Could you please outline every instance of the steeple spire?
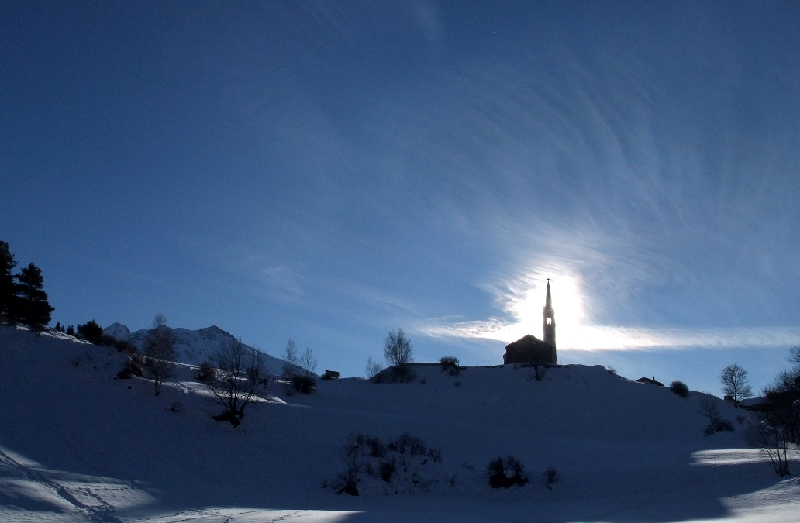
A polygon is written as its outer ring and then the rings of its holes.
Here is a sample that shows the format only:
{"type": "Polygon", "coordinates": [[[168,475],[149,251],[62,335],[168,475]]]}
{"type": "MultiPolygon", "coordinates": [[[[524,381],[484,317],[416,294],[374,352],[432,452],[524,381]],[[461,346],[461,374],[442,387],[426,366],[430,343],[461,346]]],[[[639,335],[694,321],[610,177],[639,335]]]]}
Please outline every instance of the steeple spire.
{"type": "Polygon", "coordinates": [[[553,347],[554,355],[554,362],[557,361],[555,356],[556,344],[556,338],[554,312],[552,305],[551,291],[550,286],[550,280],[548,277],[547,282],[547,286],[546,303],[543,309],[543,341],[547,342],[553,347]]]}
{"type": "Polygon", "coordinates": [[[551,279],[547,278],[547,288],[546,299],[546,303],[545,307],[549,309],[552,309],[552,303],[550,285],[550,280],[551,279]]]}

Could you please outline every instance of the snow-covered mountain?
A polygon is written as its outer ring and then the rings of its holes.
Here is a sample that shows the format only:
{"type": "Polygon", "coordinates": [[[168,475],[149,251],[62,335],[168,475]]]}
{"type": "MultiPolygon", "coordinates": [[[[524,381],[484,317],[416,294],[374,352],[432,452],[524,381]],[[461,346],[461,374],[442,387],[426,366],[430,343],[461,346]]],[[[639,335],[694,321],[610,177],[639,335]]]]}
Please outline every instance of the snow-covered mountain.
{"type": "MultiPolygon", "coordinates": [[[[237,341],[233,335],[216,326],[216,324],[206,328],[195,330],[180,328],[170,328],[176,340],[175,350],[178,356],[176,361],[194,365],[198,365],[204,361],[210,360],[216,350],[224,344],[237,341]]],[[[148,330],[142,329],[132,332],[124,325],[116,322],[103,329],[103,333],[110,335],[120,340],[129,341],[141,350],[148,330]]],[[[264,353],[265,366],[268,373],[275,375],[280,375],[286,361],[264,353]]],[[[248,349],[253,350],[257,349],[245,344],[248,349]]]]}
{"type": "MultiPolygon", "coordinates": [[[[796,523],[800,508],[800,482],[793,478],[781,480],[758,450],[747,448],[743,434],[745,412],[707,394],[692,392],[685,398],[674,395],[668,388],[636,383],[597,367],[574,365],[548,368],[538,382],[532,369],[518,366],[468,367],[455,377],[435,366],[416,367],[417,379],[405,384],[377,384],[354,378],[319,382],[313,395],[293,394],[274,382],[258,389],[260,399],[249,406],[239,428],[211,418],[221,410],[189,365],[181,364],[156,397],[152,382],[144,378],[116,379],[128,356],[112,348],[80,343],[62,334],[35,333],[0,325],[0,522],[230,522],[283,521],[300,523],[553,521],[634,522],[796,523]],[[487,466],[495,457],[516,456],[528,472],[529,485],[507,489],[489,489],[487,466]],[[335,493],[334,485],[347,466],[346,444],[356,434],[369,436],[358,470],[359,497],[335,493]],[[703,401],[713,401],[721,416],[732,421],[736,432],[702,435],[708,420],[700,413],[703,401]],[[385,448],[386,460],[379,462],[382,445],[406,433],[438,451],[419,455],[385,448]],[[560,480],[547,489],[542,474],[552,466],[560,480]]],[[[800,470],[800,460],[793,458],[791,468],[800,470]]]]}

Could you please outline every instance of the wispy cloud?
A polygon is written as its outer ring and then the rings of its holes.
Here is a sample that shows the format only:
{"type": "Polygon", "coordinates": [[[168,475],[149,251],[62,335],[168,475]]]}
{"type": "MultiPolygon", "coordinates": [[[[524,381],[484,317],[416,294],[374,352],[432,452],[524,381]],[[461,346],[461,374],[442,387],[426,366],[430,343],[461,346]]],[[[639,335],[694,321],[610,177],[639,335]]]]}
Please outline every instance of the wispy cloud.
{"type": "MultiPolygon", "coordinates": [[[[636,350],[674,348],[703,348],[707,349],[745,347],[749,348],[790,346],[797,344],[800,339],[800,327],[770,327],[715,329],[664,329],[595,325],[576,326],[571,333],[558,333],[559,350],[636,350]],[[575,340],[565,342],[561,338],[575,340]]],[[[528,325],[506,321],[497,317],[480,321],[465,321],[431,320],[417,326],[418,330],[433,337],[449,337],[471,339],[481,339],[510,342],[528,333],[528,325]]]]}

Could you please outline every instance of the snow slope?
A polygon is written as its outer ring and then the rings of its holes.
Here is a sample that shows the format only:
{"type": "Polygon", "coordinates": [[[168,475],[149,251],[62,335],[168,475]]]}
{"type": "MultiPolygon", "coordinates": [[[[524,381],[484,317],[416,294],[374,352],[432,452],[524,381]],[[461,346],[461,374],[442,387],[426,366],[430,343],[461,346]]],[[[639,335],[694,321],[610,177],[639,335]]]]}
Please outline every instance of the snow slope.
{"type": "MultiPolygon", "coordinates": [[[[237,340],[234,336],[216,326],[216,324],[206,328],[194,330],[179,328],[170,328],[176,340],[175,348],[178,355],[177,361],[194,365],[199,365],[202,361],[210,360],[215,351],[223,344],[237,340]]],[[[141,329],[132,333],[126,326],[119,323],[115,323],[103,329],[103,334],[108,334],[120,340],[127,340],[134,344],[138,349],[142,350],[147,329],[141,329]]],[[[265,366],[268,373],[277,376],[281,375],[283,367],[286,361],[264,353],[265,366]]],[[[258,350],[253,347],[244,344],[249,350],[258,350]]]]}
{"type": "Polygon", "coordinates": [[[594,521],[754,521],[796,522],[800,513],[800,483],[795,479],[779,480],[757,452],[746,448],[736,416],[744,414],[719,401],[720,412],[737,426],[737,433],[702,436],[706,422],[698,412],[700,392],[683,399],[660,387],[638,384],[596,367],[571,366],[548,369],[541,381],[534,380],[531,368],[468,368],[455,378],[433,366],[417,368],[417,380],[408,384],[378,385],[354,378],[320,382],[314,395],[291,395],[272,382],[236,429],[210,418],[220,411],[202,387],[192,380],[192,366],[183,363],[158,398],[147,379],[114,380],[126,357],[116,350],[0,326],[0,521],[348,521],[594,521]],[[352,431],[387,439],[408,431],[442,452],[441,472],[453,480],[407,495],[335,495],[331,482],[343,468],[341,446],[352,431]],[[519,458],[529,471],[531,483],[521,488],[491,490],[484,471],[490,459],[511,454],[519,458]],[[540,476],[550,465],[557,469],[562,479],[549,491],[540,476]]]}

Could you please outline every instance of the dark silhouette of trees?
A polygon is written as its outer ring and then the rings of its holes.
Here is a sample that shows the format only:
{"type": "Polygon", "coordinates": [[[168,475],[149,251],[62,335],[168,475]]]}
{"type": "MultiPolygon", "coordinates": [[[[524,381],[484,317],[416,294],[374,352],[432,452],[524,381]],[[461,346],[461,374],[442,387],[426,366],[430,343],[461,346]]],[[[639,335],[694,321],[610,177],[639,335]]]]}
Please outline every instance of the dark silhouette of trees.
{"type": "Polygon", "coordinates": [[[49,305],[46,293],[43,289],[43,278],[40,269],[31,262],[27,267],[23,268],[17,278],[18,282],[15,289],[15,294],[12,304],[12,315],[15,321],[29,326],[34,330],[42,331],[51,320],[51,312],[55,309],[49,305]]]}
{"type": "Polygon", "coordinates": [[[14,255],[10,252],[8,243],[0,240],[0,321],[9,321],[12,310],[12,305],[14,300],[15,292],[14,276],[12,274],[12,270],[18,264],[14,259],[14,255]]]}
{"type": "Polygon", "coordinates": [[[736,363],[726,367],[721,374],[720,379],[723,385],[723,390],[724,394],[731,397],[736,407],[742,399],[752,396],[752,390],[747,377],[747,371],[736,363]]]}
{"type": "Polygon", "coordinates": [[[103,340],[103,329],[98,325],[94,319],[93,319],[85,324],[77,326],[77,334],[94,345],[101,345],[103,340]]]}
{"type": "Polygon", "coordinates": [[[172,376],[176,354],[174,347],[175,343],[175,338],[170,328],[166,326],[166,317],[162,314],[158,314],[154,319],[153,324],[153,328],[149,330],[145,337],[143,350],[145,357],[145,369],[154,381],[155,396],[159,396],[161,385],[164,379],[172,376]]]}

